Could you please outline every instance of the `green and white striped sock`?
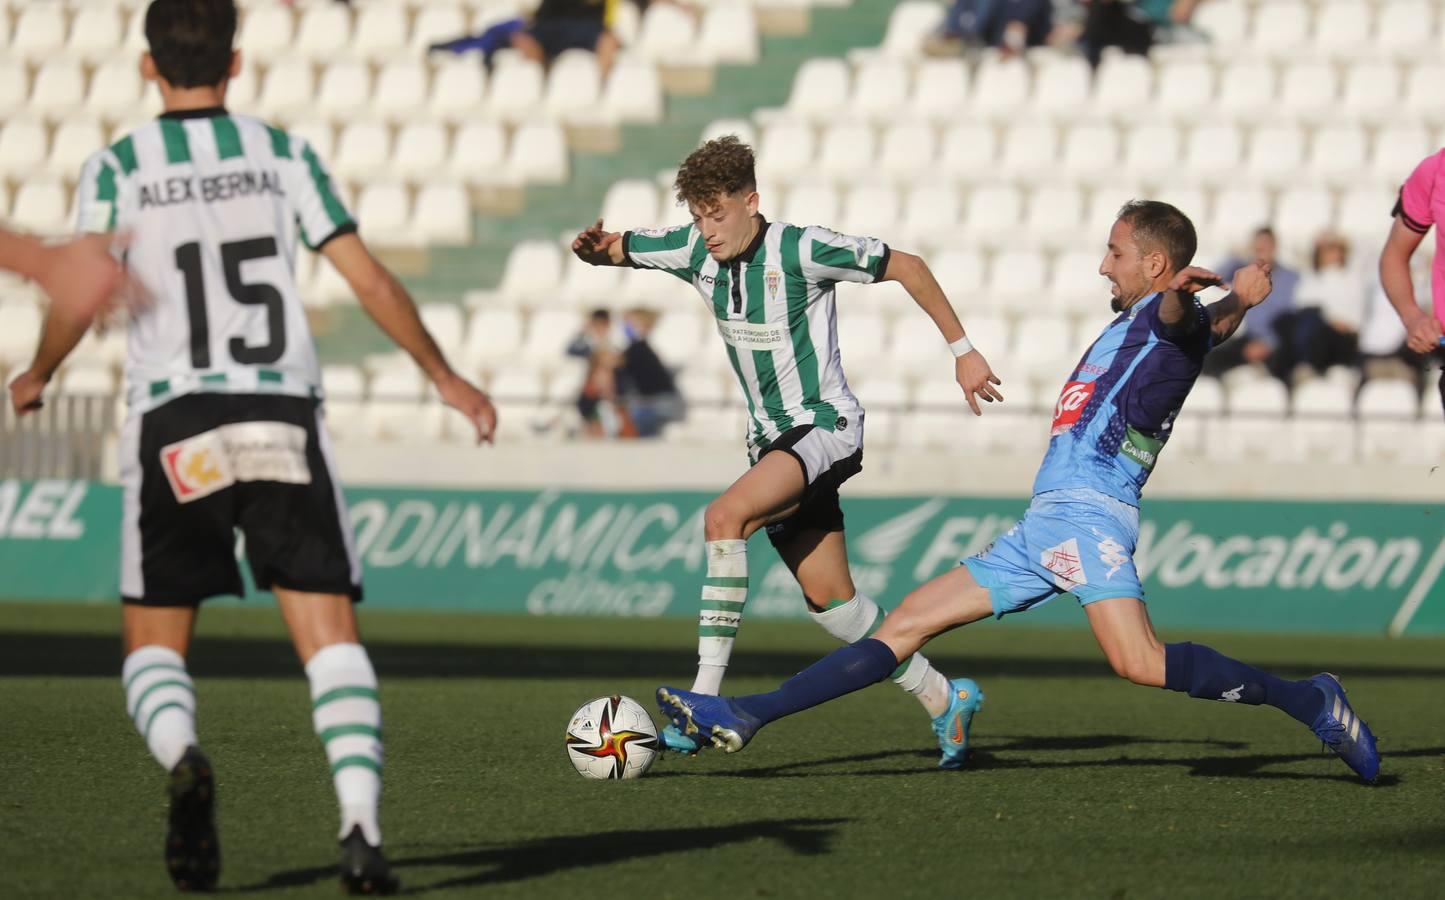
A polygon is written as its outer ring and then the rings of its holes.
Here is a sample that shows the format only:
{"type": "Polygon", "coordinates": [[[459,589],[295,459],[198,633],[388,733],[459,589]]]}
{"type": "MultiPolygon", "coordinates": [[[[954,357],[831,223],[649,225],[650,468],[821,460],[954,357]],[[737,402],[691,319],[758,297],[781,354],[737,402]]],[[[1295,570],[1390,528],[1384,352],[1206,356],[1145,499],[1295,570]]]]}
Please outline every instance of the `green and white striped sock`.
{"type": "Polygon", "coordinates": [[[719,692],[742,616],[747,597],[748,583],[746,540],[731,539],[706,542],[707,572],[703,586],[698,629],[699,667],[692,691],[714,695],[719,692]]]}
{"type": "MultiPolygon", "coordinates": [[[[860,592],[848,601],[831,600],[826,611],[809,613],[815,622],[840,641],[850,644],[872,635],[883,623],[886,613],[870,598],[860,592]]],[[[947,679],[919,652],[915,653],[892,673],[893,681],[915,696],[933,718],[947,711],[950,701],[951,687],[947,679]]]]}
{"type": "Polygon", "coordinates": [[[324,745],[332,773],[341,813],[340,837],[344,838],[355,826],[360,825],[368,843],[379,847],[381,840],[378,817],[382,764],[381,713],[377,690],[377,680],[365,649],[356,643],[338,643],[321,648],[305,665],[313,706],[313,724],[324,745]]]}
{"type": "Polygon", "coordinates": [[[168,771],[174,767],[184,754],[187,747],[197,743],[195,727],[195,695],[193,683],[186,670],[184,658],[173,649],[158,645],[148,645],[138,648],[127,656],[124,662],[122,675],[128,713],[154,757],[168,771]]]}

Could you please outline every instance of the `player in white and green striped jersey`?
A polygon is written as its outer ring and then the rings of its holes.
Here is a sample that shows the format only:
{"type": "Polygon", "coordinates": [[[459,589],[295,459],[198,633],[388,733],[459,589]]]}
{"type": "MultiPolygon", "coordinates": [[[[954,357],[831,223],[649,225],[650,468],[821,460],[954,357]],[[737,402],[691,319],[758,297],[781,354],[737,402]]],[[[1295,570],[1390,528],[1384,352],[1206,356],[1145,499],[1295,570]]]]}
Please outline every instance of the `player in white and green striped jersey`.
{"type": "MultiPolygon", "coordinates": [[[[129,323],[126,379],[130,405],[122,433],[121,624],[126,655],[122,675],[128,713],[157,761],[169,770],[170,813],[164,859],[174,883],[183,890],[211,889],[219,877],[220,851],[213,820],[215,779],[196,736],[196,694],[185,662],[200,603],[212,596],[242,592],[235,548],[239,529],[256,586],[273,591],[310,684],[313,722],[326,752],[340,811],[341,879],[351,893],[387,893],[399,886],[381,850],[378,814],[382,766],[381,713],[376,676],[360,639],[352,603],[361,599],[360,568],[324,425],[317,360],[295,277],[296,239],[326,256],[378,324],[428,375],[443,401],[464,413],[484,439],[496,424],[487,396],[454,372],[428,333],[406,289],[369,253],[318,156],[302,138],[223,107],[228,84],[241,64],[232,47],[238,16],[233,0],[154,0],[146,11],[142,72],[159,87],[166,112],[92,155],[79,180],[78,230],[123,235],[125,270],[150,298],[129,323]]],[[[96,303],[73,301],[50,307],[34,361],[11,389],[17,412],[35,408],[49,379],[86,332],[96,303]]]]}
{"type": "MultiPolygon", "coordinates": [[[[762,527],[799,582],[813,618],[835,637],[850,643],[865,638],[883,621],[883,611],[855,587],[849,571],[838,488],[862,466],[864,410],[849,388],[842,369],[835,320],[835,284],[898,281],[936,325],[954,357],[954,376],[976,415],[980,401],[1003,400],[986,360],[971,344],[946,297],[924,262],[877,239],[839,234],[823,227],[770,223],[759,214],[752,150],[732,135],[705,143],[681,164],[676,183],[678,201],[688,204],[692,225],[618,233],[604,231],[601,220],[574,240],[573,253],[590,264],[659,269],[695,286],[713,317],[747,403],[750,470],[707,507],[704,523],[708,562],[698,626],[699,668],[693,691],[717,694],[744,611],[748,584],[746,539],[762,527]]],[[[943,753],[941,767],[962,765],[968,719],[982,697],[971,679],[949,682],[918,654],[900,666],[893,679],[919,698],[930,715],[943,753]]],[[[707,741],[669,727],[663,737],[672,749],[694,751],[707,741]]]]}

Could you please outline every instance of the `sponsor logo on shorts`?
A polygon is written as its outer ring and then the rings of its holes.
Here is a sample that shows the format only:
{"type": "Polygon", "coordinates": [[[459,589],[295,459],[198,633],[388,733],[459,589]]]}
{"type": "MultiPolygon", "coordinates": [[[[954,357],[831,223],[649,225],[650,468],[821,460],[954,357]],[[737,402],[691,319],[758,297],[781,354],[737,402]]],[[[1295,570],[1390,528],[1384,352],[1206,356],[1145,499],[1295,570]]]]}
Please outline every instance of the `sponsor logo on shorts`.
{"type": "Polygon", "coordinates": [[[1055,436],[1065,433],[1077,423],[1095,388],[1095,382],[1082,382],[1073,381],[1066,383],[1056,403],[1052,425],[1051,434],[1055,436]]]}
{"type": "Polygon", "coordinates": [[[1077,586],[1089,584],[1083,569],[1077,539],[1071,538],[1066,541],[1043,551],[1040,555],[1040,564],[1054,575],[1054,582],[1061,590],[1068,591],[1077,586]]]}
{"type": "Polygon", "coordinates": [[[292,484],[311,484],[311,475],[306,456],[307,433],[303,427],[281,422],[252,421],[228,424],[166,446],[160,451],[161,464],[178,502],[187,503],[206,497],[238,482],[264,481],[292,484]]]}
{"type": "Polygon", "coordinates": [[[1106,566],[1110,566],[1105,576],[1107,581],[1122,567],[1129,564],[1131,560],[1126,548],[1120,543],[1109,536],[1103,534],[1096,528],[1094,534],[1102,539],[1096,545],[1099,552],[1099,559],[1106,566]]]}

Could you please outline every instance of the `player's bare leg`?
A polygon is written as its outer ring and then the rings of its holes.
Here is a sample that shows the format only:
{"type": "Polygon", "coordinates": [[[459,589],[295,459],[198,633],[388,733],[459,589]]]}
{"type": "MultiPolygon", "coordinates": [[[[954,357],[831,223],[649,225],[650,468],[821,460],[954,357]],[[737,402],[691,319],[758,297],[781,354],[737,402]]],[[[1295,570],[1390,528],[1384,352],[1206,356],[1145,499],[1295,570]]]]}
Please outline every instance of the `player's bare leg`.
{"type": "Polygon", "coordinates": [[[210,762],[197,746],[195,723],[196,698],[185,660],[196,618],[196,607],[157,607],[126,603],[122,608],[122,634],[126,655],[122,677],[128,712],[155,759],[167,770],[170,804],[164,854],[167,869],[176,887],[182,890],[210,890],[217,884],[220,868],[220,847],[214,824],[215,787],[210,762]]]}
{"type": "Polygon", "coordinates": [[[1136,684],[1158,687],[1165,686],[1165,648],[1155,634],[1145,604],[1137,598],[1114,598],[1088,603],[1084,608],[1094,635],[1115,673],[1136,684]]]}
{"type": "Polygon", "coordinates": [[[760,528],[789,516],[798,509],[805,487],[803,472],[798,462],[785,452],[769,453],[707,507],[704,516],[707,567],[699,618],[699,670],[692,690],[716,695],[727,667],[747,597],[748,581],[746,539],[760,528]]]}
{"type": "MultiPolygon", "coordinates": [[[[844,532],[813,529],[800,532],[777,550],[802,588],[811,618],[826,631],[843,643],[850,644],[873,634],[884,621],[885,613],[871,598],[857,590],[851,576],[844,532]]],[[[935,669],[922,654],[916,653],[900,664],[892,679],[920,701],[931,719],[941,716],[949,709],[954,692],[947,678],[935,669]]]]}
{"type": "Polygon", "coordinates": [[[958,627],[989,617],[993,612],[989,591],[978,583],[966,567],[959,566],[932,579],[909,593],[898,607],[890,612],[874,637],[887,645],[898,659],[904,659],[921,649],[932,638],[958,627]]]}
{"type": "Polygon", "coordinates": [[[382,854],[379,818],[382,760],[381,717],[376,678],[367,653],[361,645],[352,600],[345,595],[304,592],[275,587],[278,604],[308,678],[313,706],[313,724],[325,747],[340,808],[341,876],[344,888],[353,893],[393,893],[400,884],[382,854]]]}

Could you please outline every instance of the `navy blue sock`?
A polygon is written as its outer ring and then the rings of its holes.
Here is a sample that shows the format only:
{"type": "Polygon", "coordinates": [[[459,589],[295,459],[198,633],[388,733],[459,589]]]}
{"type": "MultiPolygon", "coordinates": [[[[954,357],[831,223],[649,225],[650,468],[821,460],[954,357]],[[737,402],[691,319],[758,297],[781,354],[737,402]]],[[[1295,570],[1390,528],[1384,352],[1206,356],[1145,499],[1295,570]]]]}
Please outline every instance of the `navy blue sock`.
{"type": "Polygon", "coordinates": [[[1188,693],[1191,697],[1276,707],[1307,726],[1312,724],[1325,705],[1324,694],[1308,681],[1294,681],[1283,679],[1223,655],[1206,646],[1186,642],[1165,645],[1166,667],[1165,688],[1188,693]]]}
{"type": "Polygon", "coordinates": [[[784,683],[776,691],[733,698],[732,702],[738,709],[765,724],[779,718],[799,712],[881,681],[897,668],[899,661],[889,647],[879,640],[868,638],[836,650],[784,683]]]}

